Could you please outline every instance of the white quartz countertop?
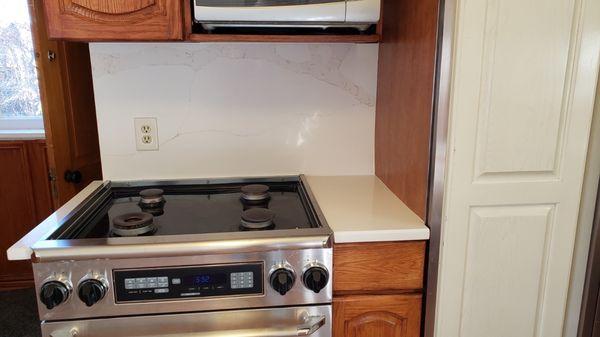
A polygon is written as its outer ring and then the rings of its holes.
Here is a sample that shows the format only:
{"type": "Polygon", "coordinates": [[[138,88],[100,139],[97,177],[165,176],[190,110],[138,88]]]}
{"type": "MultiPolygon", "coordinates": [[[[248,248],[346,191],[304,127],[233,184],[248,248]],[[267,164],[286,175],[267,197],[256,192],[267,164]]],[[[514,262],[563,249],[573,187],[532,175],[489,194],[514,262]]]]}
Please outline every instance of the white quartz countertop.
{"type": "Polygon", "coordinates": [[[328,224],[334,233],[335,243],[370,242],[397,241],[428,240],[430,233],[429,228],[425,225],[423,220],[412,211],[396,196],[385,185],[377,176],[307,176],[308,184],[314,195],[325,217],[328,224]]]}

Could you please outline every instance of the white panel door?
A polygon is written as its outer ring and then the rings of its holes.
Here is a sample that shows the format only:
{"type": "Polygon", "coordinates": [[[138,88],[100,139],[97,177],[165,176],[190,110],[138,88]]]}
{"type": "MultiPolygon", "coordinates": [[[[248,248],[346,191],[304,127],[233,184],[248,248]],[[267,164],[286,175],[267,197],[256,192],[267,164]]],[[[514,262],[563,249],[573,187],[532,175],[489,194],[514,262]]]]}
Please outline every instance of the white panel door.
{"type": "Polygon", "coordinates": [[[450,110],[448,170],[445,189],[444,214],[435,333],[437,337],[560,337],[562,331],[586,153],[594,101],[600,50],[600,0],[458,0],[453,59],[453,74],[450,110]]]}

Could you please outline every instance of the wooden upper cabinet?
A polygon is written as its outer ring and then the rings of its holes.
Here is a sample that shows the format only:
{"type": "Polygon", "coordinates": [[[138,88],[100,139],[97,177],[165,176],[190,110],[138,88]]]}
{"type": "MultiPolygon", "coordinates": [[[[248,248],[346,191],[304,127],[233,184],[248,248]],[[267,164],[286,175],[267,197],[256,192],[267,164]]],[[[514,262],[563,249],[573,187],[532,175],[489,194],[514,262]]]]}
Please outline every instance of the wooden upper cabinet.
{"type": "Polygon", "coordinates": [[[138,41],[181,40],[183,36],[181,0],[38,0],[43,2],[46,13],[49,37],[55,39],[63,39],[93,41],[138,41]]]}

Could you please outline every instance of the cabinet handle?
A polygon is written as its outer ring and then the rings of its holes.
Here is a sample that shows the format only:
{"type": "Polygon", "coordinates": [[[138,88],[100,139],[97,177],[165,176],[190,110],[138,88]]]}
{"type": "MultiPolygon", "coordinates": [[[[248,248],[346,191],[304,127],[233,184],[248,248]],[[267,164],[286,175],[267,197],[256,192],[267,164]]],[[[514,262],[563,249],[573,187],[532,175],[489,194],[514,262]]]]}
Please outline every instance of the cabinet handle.
{"type": "Polygon", "coordinates": [[[70,183],[77,184],[81,182],[82,180],[82,174],[81,172],[77,170],[71,171],[72,170],[67,170],[64,174],[64,179],[65,181],[70,183]]]}

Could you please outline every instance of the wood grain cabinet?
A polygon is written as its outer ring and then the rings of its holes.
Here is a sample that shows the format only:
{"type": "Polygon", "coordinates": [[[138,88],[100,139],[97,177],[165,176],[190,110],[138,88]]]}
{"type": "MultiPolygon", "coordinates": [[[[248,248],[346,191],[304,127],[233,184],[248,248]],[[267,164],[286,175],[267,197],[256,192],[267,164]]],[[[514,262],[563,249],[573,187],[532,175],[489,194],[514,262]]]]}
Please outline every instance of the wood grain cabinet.
{"type": "Polygon", "coordinates": [[[46,153],[46,144],[44,140],[26,140],[24,141],[0,141],[0,213],[2,217],[2,223],[0,227],[0,290],[5,290],[33,285],[33,278],[30,261],[7,261],[6,250],[45,218],[53,211],[50,185],[48,179],[48,167],[46,153]]]}
{"type": "Polygon", "coordinates": [[[46,13],[49,37],[54,39],[69,39],[74,40],[97,41],[109,40],[114,41],[127,41],[178,40],[182,39],[183,33],[181,0],[35,0],[43,2],[46,13]]]}
{"type": "Polygon", "coordinates": [[[421,315],[426,243],[422,241],[406,242],[358,243],[338,244],[334,245],[334,268],[333,337],[420,337],[421,315]]]}
{"type": "Polygon", "coordinates": [[[357,295],[335,298],[333,304],[334,316],[333,337],[420,337],[422,295],[417,294],[409,295],[357,295]]]}

